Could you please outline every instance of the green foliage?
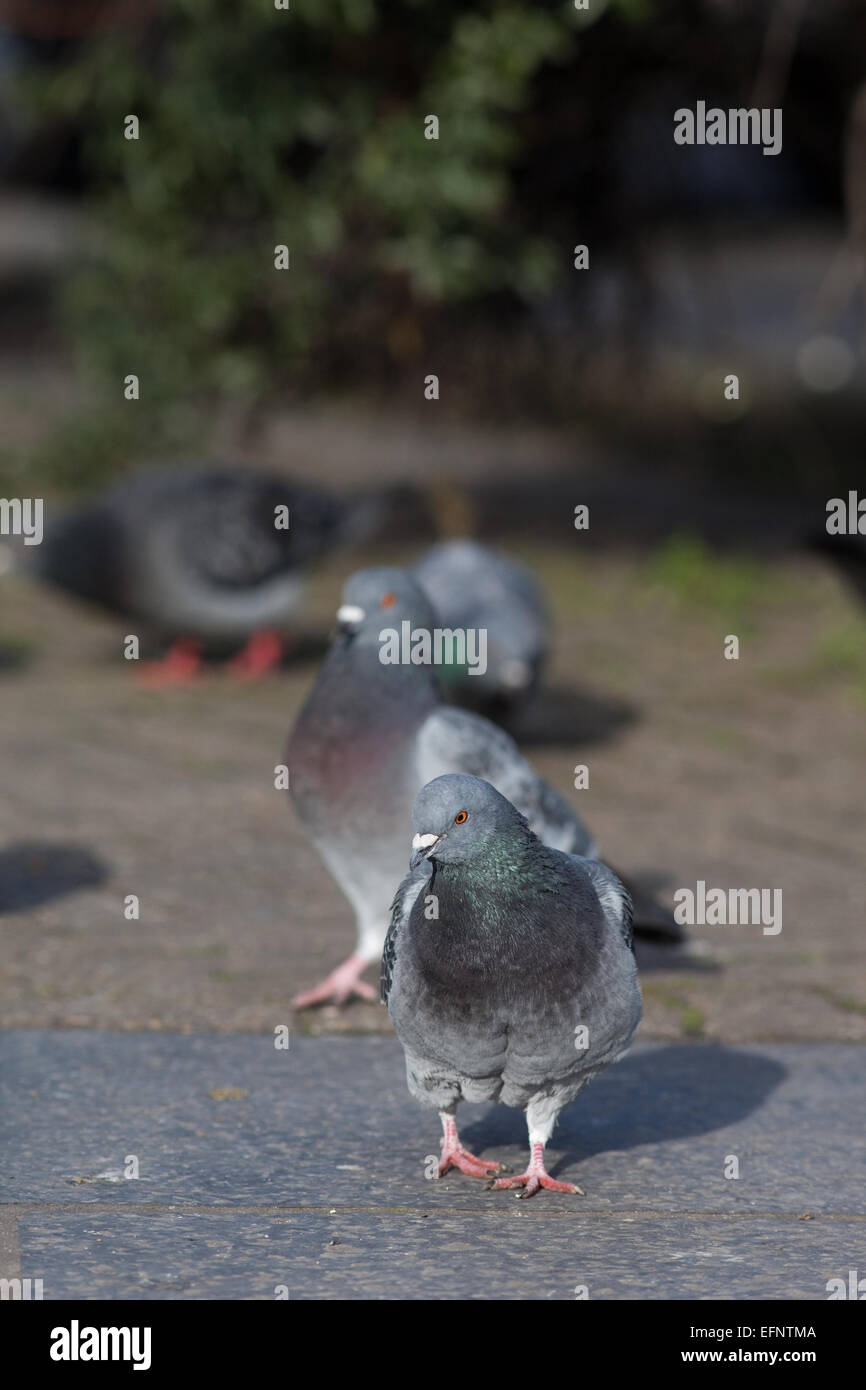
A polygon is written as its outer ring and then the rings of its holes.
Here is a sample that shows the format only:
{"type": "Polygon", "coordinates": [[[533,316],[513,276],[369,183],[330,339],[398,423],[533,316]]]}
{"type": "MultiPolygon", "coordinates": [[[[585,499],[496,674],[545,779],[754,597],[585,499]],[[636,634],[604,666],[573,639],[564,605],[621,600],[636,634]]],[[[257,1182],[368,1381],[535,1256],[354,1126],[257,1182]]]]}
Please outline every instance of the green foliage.
{"type": "Polygon", "coordinates": [[[842,683],[850,690],[860,705],[866,704],[866,622],[857,615],[831,627],[819,637],[812,660],[807,669],[809,675],[820,681],[830,679],[835,683],[842,683]]]}
{"type": "Polygon", "coordinates": [[[551,285],[562,251],[526,231],[511,195],[511,178],[524,146],[522,121],[541,67],[568,59],[581,16],[570,3],[445,3],[441,0],[293,0],[290,11],[275,10],[269,0],[239,5],[222,0],[172,0],[155,29],[108,34],[83,45],[72,64],[29,83],[25,96],[33,115],[69,121],[81,131],[98,235],[86,265],[73,277],[63,304],[75,347],[118,395],[129,371],[141,377],[140,426],[154,431],[168,401],[210,411],[214,397],[245,404],[322,377],[335,344],[351,355],[388,342],[387,316],[501,291],[527,297],[551,285]],[[439,141],[424,139],[424,120],[431,113],[441,121],[439,141]],[[290,248],[291,269],[274,269],[274,247],[290,248]],[[124,139],[124,117],[139,117],[140,139],[124,139]]]}
{"type": "Polygon", "coordinates": [[[648,566],[650,582],[666,590],[680,603],[693,607],[726,614],[732,617],[746,615],[757,597],[764,597],[770,577],[750,558],[740,555],[724,555],[713,552],[700,538],[687,535],[675,535],[663,544],[652,558],[648,566]]]}

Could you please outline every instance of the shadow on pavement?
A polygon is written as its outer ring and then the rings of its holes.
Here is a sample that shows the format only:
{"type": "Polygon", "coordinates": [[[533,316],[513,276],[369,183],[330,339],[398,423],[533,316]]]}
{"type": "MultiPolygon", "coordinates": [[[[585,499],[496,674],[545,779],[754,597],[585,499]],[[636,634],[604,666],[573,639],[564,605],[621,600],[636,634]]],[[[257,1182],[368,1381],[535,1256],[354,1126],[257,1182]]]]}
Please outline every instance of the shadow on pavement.
{"type": "Polygon", "coordinates": [[[106,867],[90,852],[79,847],[37,842],[22,842],[0,851],[0,914],[31,909],[75,890],[100,884],[108,877],[106,867]]]}
{"type": "MultiPolygon", "coordinates": [[[[554,1171],[608,1150],[622,1150],[705,1134],[738,1123],[763,1104],[788,1073],[781,1064],[758,1053],[746,1053],[715,1044],[674,1044],[629,1056],[585,1089],[576,1102],[565,1110],[553,1135],[552,1145],[560,1154],[554,1171]]],[[[522,1112],[499,1105],[460,1134],[473,1153],[508,1144],[524,1148],[527,1138],[522,1112]]]]}
{"type": "Polygon", "coordinates": [[[600,698],[587,692],[560,687],[542,687],[525,706],[499,720],[517,742],[526,747],[554,745],[563,743],[585,745],[609,742],[640,718],[637,707],[620,697],[608,696],[600,698]]]}

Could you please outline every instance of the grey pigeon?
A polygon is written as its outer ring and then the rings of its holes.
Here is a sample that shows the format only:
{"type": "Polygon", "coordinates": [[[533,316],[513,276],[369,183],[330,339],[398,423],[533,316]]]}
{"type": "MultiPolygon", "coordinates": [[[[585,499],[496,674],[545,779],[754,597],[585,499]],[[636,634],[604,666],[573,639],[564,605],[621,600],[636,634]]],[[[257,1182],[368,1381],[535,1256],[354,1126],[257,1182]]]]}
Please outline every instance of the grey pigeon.
{"type": "MultiPolygon", "coordinates": [[[[49,524],[34,559],[38,576],[72,594],[139,622],[163,638],[182,639],[189,654],[197,647],[232,648],[261,633],[285,629],[300,611],[308,569],[329,549],[352,536],[358,511],[313,488],[238,467],[181,466],[152,468],[120,481],[107,492],[49,524]]],[[[278,656],[278,643],[269,644],[272,656],[278,656]]]]}
{"type": "Polygon", "coordinates": [[[560,1112],[593,1077],[628,1050],[641,1020],[641,998],[632,944],[630,899],[619,879],[602,863],[545,847],[513,805],[485,781],[466,775],[445,775],[434,780],[420,791],[411,814],[416,831],[410,872],[398,888],[383,956],[382,994],[405,1053],[409,1091],[422,1104],[439,1110],[443,1128],[439,1177],[453,1165],[470,1176],[488,1177],[500,1167],[467,1151],[459,1141],[455,1113],[459,1101],[496,1101],[525,1110],[531,1158],[524,1174],[494,1180],[494,1188],[520,1187],[527,1198],[543,1187],[576,1194],[579,1187],[552,1179],[545,1170],[544,1151],[560,1112]]]}
{"type": "Polygon", "coordinates": [[[375,999],[375,992],[360,978],[367,965],[380,959],[394,886],[405,870],[405,821],[420,787],[443,773],[462,772],[487,779],[525,815],[533,831],[550,847],[592,858],[598,854],[590,834],[565,800],[539,777],[504,730],[478,714],[444,705],[429,664],[382,662],[380,634],[387,629],[434,630],[439,622],[427,596],[407,572],[390,567],[357,572],[345,585],[336,638],[290,736],[286,755],[292,798],[304,829],[356,912],[358,938],[355,952],[319,985],[295,997],[296,1008],[353,996],[375,999]]]}
{"type": "Polygon", "coordinates": [[[473,674],[466,663],[448,663],[437,668],[436,677],[446,696],[459,704],[499,711],[516,705],[535,688],[549,646],[549,620],[541,590],[528,569],[509,557],[471,540],[453,540],[433,546],[411,571],[429,596],[444,628],[483,629],[486,635],[486,671],[473,674]]]}

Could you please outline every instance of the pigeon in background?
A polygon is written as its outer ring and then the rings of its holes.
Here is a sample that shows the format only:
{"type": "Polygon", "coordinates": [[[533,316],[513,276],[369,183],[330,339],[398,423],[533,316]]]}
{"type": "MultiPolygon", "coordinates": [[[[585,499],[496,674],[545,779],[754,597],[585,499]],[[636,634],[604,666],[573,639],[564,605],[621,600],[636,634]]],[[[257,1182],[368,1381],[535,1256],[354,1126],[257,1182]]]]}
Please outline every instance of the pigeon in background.
{"type": "MultiPolygon", "coordinates": [[[[294,997],[298,1008],[331,1000],[342,1003],[353,995],[372,1000],[376,993],[360,978],[365,968],[381,956],[394,888],[405,869],[405,823],[417,793],[424,784],[445,773],[468,773],[491,782],[526,817],[532,830],[547,846],[594,859],[598,852],[588,831],[566,801],[540,778],[505,731],[478,714],[444,705],[430,665],[380,661],[380,633],[408,622],[411,628],[430,631],[440,625],[428,598],[410,574],[395,568],[379,568],[356,572],[345,585],[335,640],[290,735],[286,756],[291,793],[302,826],[356,913],[358,938],[354,953],[317,986],[294,997]]],[[[647,930],[654,936],[680,941],[683,934],[669,914],[661,926],[651,919],[647,930]]]]}
{"type": "Polygon", "coordinates": [[[151,469],[120,481],[109,491],[49,524],[33,561],[40,577],[65,591],[134,620],[173,643],[164,660],[148,667],[147,683],[160,684],[190,679],[199,668],[204,650],[226,650],[246,644],[232,663],[235,673],[250,679],[280,665],[285,631],[301,610],[307,572],[328,550],[361,537],[371,518],[371,503],[344,504],[314,488],[239,468],[185,466],[151,469]]]}
{"type": "Polygon", "coordinates": [[[529,571],[512,559],[471,540],[455,540],[437,544],[428,551],[411,571],[431,600],[443,627],[486,631],[487,665],[483,674],[472,675],[466,664],[437,666],[436,676],[445,696],[457,702],[493,712],[515,706],[535,688],[549,643],[549,621],[541,590],[529,571]]]}
{"type": "Polygon", "coordinates": [[[619,1059],[630,1046],[641,1020],[641,998],[632,944],[630,900],[622,884],[604,864],[548,848],[532,833],[524,817],[487,782],[464,774],[437,777],[419,792],[411,815],[416,830],[410,872],[397,891],[383,956],[381,993],[405,1053],[409,1090],[416,1100],[439,1111],[443,1129],[438,1177],[454,1166],[470,1176],[491,1178],[501,1167],[467,1151],[460,1142],[455,1116],[457,1103],[498,1101],[526,1111],[531,1160],[523,1175],[494,1179],[492,1188],[521,1188],[520,1197],[530,1197],[541,1188],[580,1194],[578,1186],[552,1179],[545,1170],[544,1151],[560,1111],[605,1067],[619,1059]]]}

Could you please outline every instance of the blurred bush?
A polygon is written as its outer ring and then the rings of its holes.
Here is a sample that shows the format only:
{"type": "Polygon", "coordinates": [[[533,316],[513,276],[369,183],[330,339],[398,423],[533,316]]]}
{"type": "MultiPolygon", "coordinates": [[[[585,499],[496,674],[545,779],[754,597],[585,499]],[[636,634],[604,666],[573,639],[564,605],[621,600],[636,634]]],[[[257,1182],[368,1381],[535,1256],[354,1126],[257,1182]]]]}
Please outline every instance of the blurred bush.
{"type": "MultiPolygon", "coordinates": [[[[589,19],[571,4],[469,4],[451,1],[293,0],[291,10],[219,0],[176,0],[161,9],[158,22],[97,35],[76,47],[62,67],[27,77],[24,94],[34,119],[71,123],[81,131],[84,174],[100,242],[65,291],[63,307],[76,349],[118,391],[127,372],[141,377],[141,417],[165,434],[183,433],[197,411],[213,409],[214,397],[252,406],[278,391],[337,377],[354,354],[398,358],[419,348],[418,310],[497,293],[528,297],[549,287],[562,251],[528,229],[511,195],[510,176],[522,153],[521,115],[540,67],[569,58],[575,26],[589,19]],[[124,139],[124,119],[132,113],[140,120],[140,139],[124,139]],[[274,269],[274,247],[290,248],[290,270],[274,269]],[[439,141],[424,138],[427,115],[440,118],[439,141]]],[[[621,0],[611,7],[639,14],[639,0],[621,0]]]]}
{"type": "MultiPolygon", "coordinates": [[[[487,374],[497,378],[491,414],[521,398],[539,414],[592,409],[609,430],[633,411],[636,392],[648,379],[649,327],[660,305],[649,254],[672,223],[704,228],[737,217],[775,217],[780,226],[809,207],[841,207],[843,130],[861,72],[866,23],[860,0],[833,0],[820,11],[786,0],[595,0],[583,11],[570,0],[296,0],[284,11],[268,0],[167,0],[131,7],[146,18],[65,43],[50,63],[28,68],[21,95],[35,127],[75,131],[74,161],[96,236],[87,257],[64,286],[62,312],[79,357],[117,406],[69,426],[47,449],[45,472],[87,481],[145,442],[149,452],[194,441],[208,420],[252,421],[269,402],[325,386],[333,392],[422,375],[428,361],[447,360],[457,387],[482,403],[487,374]],[[671,111],[698,96],[741,105],[756,91],[785,102],[786,152],[775,162],[752,150],[678,149],[670,139],[671,111]],[[773,61],[773,23],[793,6],[798,16],[790,54],[773,61]],[[571,247],[590,241],[601,276],[574,275],[571,247]],[[122,381],[131,372],[141,380],[141,400],[132,412],[122,404],[122,381]],[[289,247],[291,269],[274,269],[274,247],[289,247]],[[425,139],[425,117],[439,118],[440,140],[425,139]],[[124,139],[124,120],[139,118],[140,139],[124,139]]],[[[669,389],[682,412],[685,387],[676,379],[669,389]]]]}

